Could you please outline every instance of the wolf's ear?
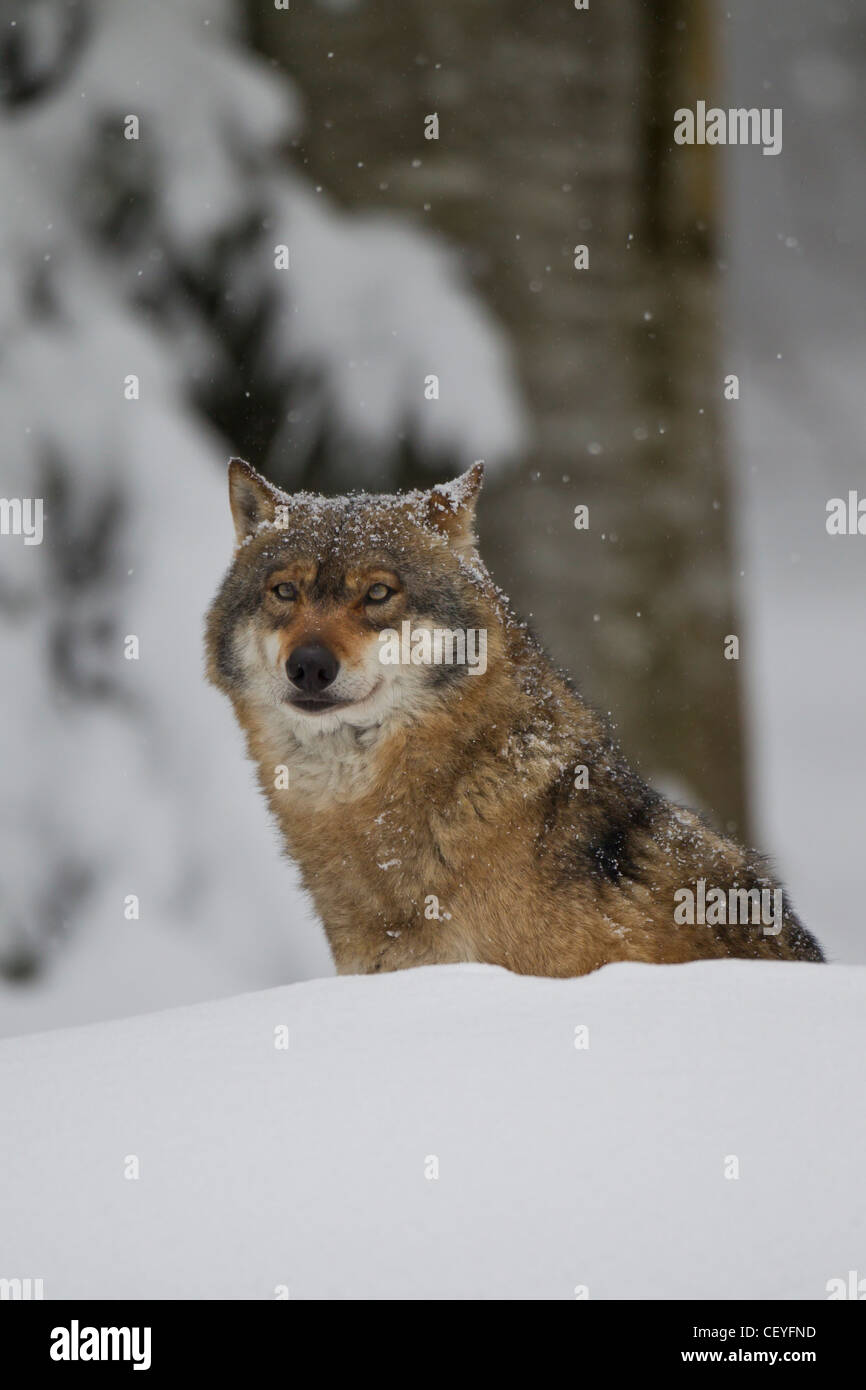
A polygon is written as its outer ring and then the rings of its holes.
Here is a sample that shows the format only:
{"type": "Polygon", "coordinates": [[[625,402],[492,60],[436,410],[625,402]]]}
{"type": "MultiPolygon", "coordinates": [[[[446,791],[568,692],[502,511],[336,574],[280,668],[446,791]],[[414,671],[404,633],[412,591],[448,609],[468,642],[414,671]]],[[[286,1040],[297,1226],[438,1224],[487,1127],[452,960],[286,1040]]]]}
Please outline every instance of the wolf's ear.
{"type": "Polygon", "coordinates": [[[240,458],[231,458],[229,466],[229,498],[238,544],[253,534],[262,522],[275,520],[277,506],[285,497],[250,465],[240,458]]]}
{"type": "Polygon", "coordinates": [[[452,547],[458,554],[467,557],[474,552],[477,544],[474,528],[475,510],[484,475],[483,461],[477,461],[468,471],[450,482],[434,486],[427,495],[427,521],[447,537],[452,547]]]}

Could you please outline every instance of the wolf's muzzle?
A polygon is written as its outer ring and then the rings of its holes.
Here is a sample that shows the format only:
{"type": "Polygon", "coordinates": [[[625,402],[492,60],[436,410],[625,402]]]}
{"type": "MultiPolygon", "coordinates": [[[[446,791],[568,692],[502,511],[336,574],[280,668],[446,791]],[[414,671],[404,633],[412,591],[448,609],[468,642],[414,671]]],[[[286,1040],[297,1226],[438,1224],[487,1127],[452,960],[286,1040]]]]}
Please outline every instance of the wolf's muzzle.
{"type": "Polygon", "coordinates": [[[286,663],[286,669],[289,680],[300,692],[315,697],[332,685],[339,671],[340,663],[329,649],[320,644],[309,644],[297,647],[290,654],[286,663]]]}

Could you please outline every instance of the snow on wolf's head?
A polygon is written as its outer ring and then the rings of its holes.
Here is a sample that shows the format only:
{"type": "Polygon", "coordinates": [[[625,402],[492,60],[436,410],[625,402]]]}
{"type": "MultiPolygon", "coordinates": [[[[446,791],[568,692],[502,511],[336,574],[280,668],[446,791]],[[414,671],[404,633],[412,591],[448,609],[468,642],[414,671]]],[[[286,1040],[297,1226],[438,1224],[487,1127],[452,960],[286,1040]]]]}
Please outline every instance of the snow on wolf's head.
{"type": "Polygon", "coordinates": [[[242,722],[267,720],[272,733],[280,720],[304,743],[349,727],[360,731],[435,712],[468,682],[482,679],[502,649],[501,614],[496,593],[475,549],[474,510],[484,471],[480,463],[449,484],[395,495],[354,494],[331,499],[308,493],[285,494],[241,460],[233,459],[229,469],[229,496],[237,537],[234,560],[208,613],[206,637],[209,679],[232,698],[242,722]]]}

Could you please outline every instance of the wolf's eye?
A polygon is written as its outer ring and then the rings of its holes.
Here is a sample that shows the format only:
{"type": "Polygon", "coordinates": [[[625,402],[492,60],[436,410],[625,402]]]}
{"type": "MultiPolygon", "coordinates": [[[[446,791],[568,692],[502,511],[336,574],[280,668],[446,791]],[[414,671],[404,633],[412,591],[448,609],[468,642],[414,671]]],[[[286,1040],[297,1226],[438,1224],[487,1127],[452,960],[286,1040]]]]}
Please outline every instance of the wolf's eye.
{"type": "Polygon", "coordinates": [[[383,602],[393,594],[394,590],[387,585],[380,582],[371,586],[367,593],[366,597],[367,601],[378,603],[383,602]]]}
{"type": "Polygon", "coordinates": [[[297,590],[295,585],[290,582],[282,582],[273,587],[273,592],[281,600],[289,601],[294,600],[297,596],[297,590]]]}

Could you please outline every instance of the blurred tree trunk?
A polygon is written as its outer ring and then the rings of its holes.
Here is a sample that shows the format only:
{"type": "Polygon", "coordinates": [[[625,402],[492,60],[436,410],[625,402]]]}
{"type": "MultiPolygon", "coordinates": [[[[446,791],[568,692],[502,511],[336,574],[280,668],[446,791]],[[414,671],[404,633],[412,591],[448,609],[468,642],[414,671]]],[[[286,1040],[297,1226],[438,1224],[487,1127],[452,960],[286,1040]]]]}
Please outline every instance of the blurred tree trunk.
{"type": "Polygon", "coordinates": [[[297,157],[326,189],[349,206],[399,210],[444,235],[461,250],[473,284],[503,325],[513,345],[533,431],[532,445],[515,474],[489,487],[480,516],[485,559],[518,608],[592,701],[613,715],[626,750],[648,776],[697,800],[726,828],[746,833],[739,665],[723,657],[723,638],[737,631],[729,491],[719,421],[723,402],[714,260],[714,155],[706,148],[673,145],[674,109],[714,96],[712,24],[708,0],[594,1],[582,12],[569,0],[436,0],[313,2],[284,11],[248,0],[254,42],[298,80],[308,102],[308,123],[297,157]],[[574,507],[582,502],[590,508],[590,530],[574,529],[574,507]],[[439,141],[424,140],[424,116],[438,113],[439,141]],[[574,247],[588,246],[589,269],[574,269],[574,247]]]}

